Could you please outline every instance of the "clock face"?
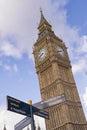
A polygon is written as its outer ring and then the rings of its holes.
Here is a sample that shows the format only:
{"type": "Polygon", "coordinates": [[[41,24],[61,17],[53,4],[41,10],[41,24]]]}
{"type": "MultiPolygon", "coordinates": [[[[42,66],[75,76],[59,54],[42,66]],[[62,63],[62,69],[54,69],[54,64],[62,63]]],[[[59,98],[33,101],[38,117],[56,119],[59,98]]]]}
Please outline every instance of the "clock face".
{"type": "Polygon", "coordinates": [[[64,56],[64,50],[62,49],[63,48],[57,45],[56,48],[57,52],[62,56],[64,56]]]}
{"type": "Polygon", "coordinates": [[[38,60],[42,61],[43,60],[45,59],[47,53],[47,49],[45,48],[41,48],[38,53],[38,60]]]}

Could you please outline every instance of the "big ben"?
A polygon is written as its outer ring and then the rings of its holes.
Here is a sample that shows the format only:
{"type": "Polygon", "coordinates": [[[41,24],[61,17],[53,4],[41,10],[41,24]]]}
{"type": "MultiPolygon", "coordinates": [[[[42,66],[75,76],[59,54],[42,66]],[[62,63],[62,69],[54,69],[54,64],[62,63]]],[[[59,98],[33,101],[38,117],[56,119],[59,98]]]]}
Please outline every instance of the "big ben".
{"type": "Polygon", "coordinates": [[[71,64],[69,58],[67,51],[67,47],[66,47],[64,42],[58,37],[57,37],[52,29],[52,27],[49,23],[45,18],[41,10],[41,19],[38,28],[39,32],[38,34],[38,38],[35,44],[34,45],[33,54],[34,52],[35,63],[36,71],[38,76],[40,87],[41,97],[43,101],[56,97],[63,94],[65,95],[66,101],[59,104],[54,105],[46,108],[46,111],[49,112],[49,120],[46,120],[46,130],[87,130],[87,126],[85,117],[81,103],[77,89],[75,82],[73,77],[71,64]]]}

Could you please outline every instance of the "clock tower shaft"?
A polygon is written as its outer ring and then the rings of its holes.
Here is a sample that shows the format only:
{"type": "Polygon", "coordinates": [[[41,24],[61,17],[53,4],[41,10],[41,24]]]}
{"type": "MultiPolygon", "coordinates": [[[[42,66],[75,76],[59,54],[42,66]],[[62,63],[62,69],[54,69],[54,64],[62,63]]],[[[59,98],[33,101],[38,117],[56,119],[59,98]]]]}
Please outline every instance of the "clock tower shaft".
{"type": "Polygon", "coordinates": [[[36,42],[34,45],[34,49],[33,51],[35,60],[35,64],[38,77],[40,86],[40,89],[42,100],[45,101],[47,100],[58,96],[64,94],[66,98],[66,101],[62,103],[54,105],[55,106],[50,106],[45,110],[49,112],[49,120],[46,120],[46,130],[87,130],[87,125],[85,117],[82,106],[80,100],[76,85],[73,77],[71,64],[69,58],[67,51],[67,49],[64,43],[61,39],[56,36],[52,30],[52,27],[47,21],[44,17],[42,11],[41,12],[41,19],[40,23],[38,27],[39,32],[37,41],[36,42]]]}

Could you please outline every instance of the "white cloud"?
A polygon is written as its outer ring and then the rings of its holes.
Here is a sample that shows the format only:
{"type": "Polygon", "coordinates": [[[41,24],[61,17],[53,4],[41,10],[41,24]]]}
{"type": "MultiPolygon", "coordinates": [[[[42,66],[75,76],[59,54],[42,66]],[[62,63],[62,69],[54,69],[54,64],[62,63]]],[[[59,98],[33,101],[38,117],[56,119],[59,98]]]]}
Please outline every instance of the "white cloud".
{"type": "Polygon", "coordinates": [[[86,52],[87,52],[87,35],[84,35],[82,38],[83,42],[82,40],[82,46],[81,51],[86,52]]]}
{"type": "Polygon", "coordinates": [[[13,70],[16,72],[18,72],[18,68],[16,64],[13,65],[13,70]]]}
{"type": "MultiPolygon", "coordinates": [[[[20,57],[20,50],[22,54],[24,52],[25,52],[30,54],[31,52],[32,47],[33,43],[32,40],[34,36],[35,32],[33,31],[35,27],[36,22],[35,24],[34,22],[38,20],[33,20],[37,17],[36,15],[36,11],[32,9],[35,9],[34,4],[36,7],[35,3],[36,3],[34,0],[32,1],[25,0],[27,1],[21,0],[12,0],[14,1],[10,0],[6,1],[7,0],[1,0],[0,3],[1,8],[0,9],[0,33],[2,38],[2,42],[3,42],[5,36],[6,37],[7,37],[13,34],[14,35],[16,35],[18,42],[15,42],[16,48],[14,45],[7,43],[8,45],[3,45],[2,48],[3,54],[8,55],[6,56],[10,56],[10,55],[14,57],[20,57]],[[11,51],[12,49],[13,51],[13,52],[11,51]],[[6,47],[8,46],[8,48],[6,47]]],[[[4,44],[2,43],[1,43],[0,44],[4,44]]]]}
{"type": "Polygon", "coordinates": [[[83,99],[86,109],[87,107],[87,86],[85,89],[85,93],[83,95],[83,99]]]}
{"type": "Polygon", "coordinates": [[[8,64],[1,63],[0,66],[1,67],[5,70],[9,72],[16,72],[17,74],[18,70],[17,64],[10,65],[8,64]]]}
{"type": "Polygon", "coordinates": [[[80,60],[76,63],[78,64],[74,64],[73,63],[72,68],[73,73],[82,72],[84,70],[85,70],[87,62],[86,64],[86,60],[80,60]]]}
{"type": "Polygon", "coordinates": [[[0,63],[0,67],[7,71],[11,71],[11,66],[7,64],[0,63]]]}
{"type": "Polygon", "coordinates": [[[9,43],[10,42],[5,41],[7,42],[3,42],[0,46],[0,53],[1,55],[10,56],[14,57],[21,58],[21,54],[19,49],[17,49],[14,45],[9,43]]]}
{"type": "Polygon", "coordinates": [[[45,17],[50,20],[52,24],[54,29],[53,29],[56,33],[57,35],[61,35],[68,46],[74,46],[70,43],[76,42],[76,44],[79,43],[80,38],[78,34],[78,30],[74,27],[70,27],[67,22],[67,12],[65,8],[66,3],[67,5],[68,0],[56,0],[53,2],[50,0],[46,1],[42,0],[20,0],[1,0],[0,3],[0,30],[2,39],[2,43],[0,43],[1,45],[3,42],[4,38],[9,36],[10,35],[15,35],[15,38],[18,40],[14,43],[11,42],[11,40],[9,44],[8,42],[4,45],[2,45],[2,51],[4,55],[11,56],[18,58],[22,56],[23,53],[27,53],[29,56],[29,58],[32,58],[32,47],[35,41],[36,41],[37,33],[37,28],[38,26],[37,21],[39,24],[40,18],[40,12],[39,10],[41,6],[45,17]],[[11,51],[12,50],[14,51],[11,51]]]}
{"type": "Polygon", "coordinates": [[[5,64],[4,66],[3,64],[3,68],[7,71],[11,71],[11,67],[10,66],[5,64]]]}

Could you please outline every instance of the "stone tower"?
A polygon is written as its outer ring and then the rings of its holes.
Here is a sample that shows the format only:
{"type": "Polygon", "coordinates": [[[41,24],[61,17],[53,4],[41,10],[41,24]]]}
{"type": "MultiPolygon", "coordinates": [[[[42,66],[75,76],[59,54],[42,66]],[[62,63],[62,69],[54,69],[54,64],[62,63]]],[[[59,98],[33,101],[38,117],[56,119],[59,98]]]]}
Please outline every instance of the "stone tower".
{"type": "Polygon", "coordinates": [[[64,94],[66,98],[66,101],[62,103],[46,108],[46,112],[47,110],[49,113],[49,120],[46,120],[46,130],[87,130],[87,126],[85,117],[80,100],[75,82],[73,77],[71,64],[69,58],[67,51],[67,49],[64,43],[60,38],[56,36],[52,29],[52,27],[49,23],[45,18],[41,10],[41,18],[40,23],[38,27],[39,32],[38,34],[38,38],[35,44],[34,43],[34,48],[33,52],[34,54],[36,71],[38,76],[40,87],[41,96],[43,101],[45,101],[52,98],[62,94],[64,94]]]}

